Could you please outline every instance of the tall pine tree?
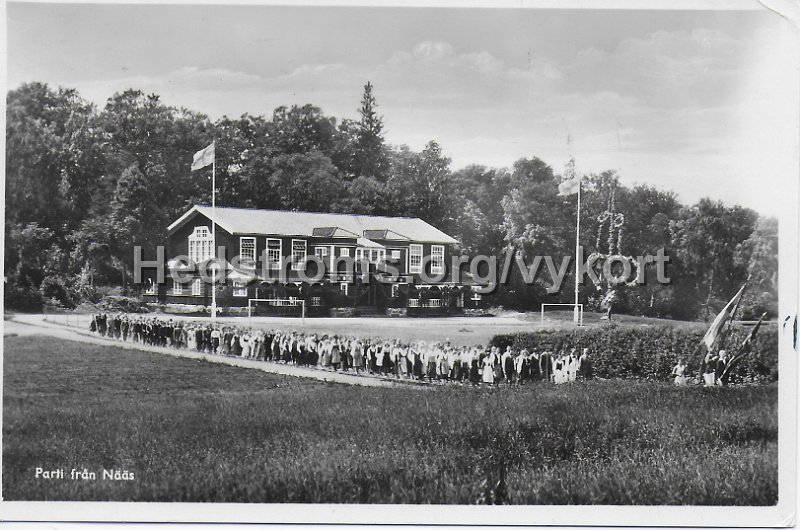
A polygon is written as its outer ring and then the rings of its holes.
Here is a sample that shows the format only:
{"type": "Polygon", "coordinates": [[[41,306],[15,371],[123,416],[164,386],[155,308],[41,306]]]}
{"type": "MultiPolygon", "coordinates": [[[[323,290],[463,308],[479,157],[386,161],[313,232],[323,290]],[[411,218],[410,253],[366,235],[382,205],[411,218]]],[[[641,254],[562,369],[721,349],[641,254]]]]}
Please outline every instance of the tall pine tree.
{"type": "Polygon", "coordinates": [[[368,81],[364,88],[360,110],[361,117],[357,133],[357,139],[354,166],[357,176],[372,177],[382,181],[386,180],[387,159],[384,150],[383,126],[382,117],[377,114],[376,110],[377,104],[372,92],[372,84],[368,81]]]}

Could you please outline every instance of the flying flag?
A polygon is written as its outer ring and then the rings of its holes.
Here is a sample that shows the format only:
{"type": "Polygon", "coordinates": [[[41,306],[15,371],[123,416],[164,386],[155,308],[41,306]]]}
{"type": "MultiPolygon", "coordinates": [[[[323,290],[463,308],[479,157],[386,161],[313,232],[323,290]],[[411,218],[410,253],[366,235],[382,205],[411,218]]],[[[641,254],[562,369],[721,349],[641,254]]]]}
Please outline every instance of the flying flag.
{"type": "Polygon", "coordinates": [[[573,178],[566,180],[559,185],[558,189],[559,191],[558,196],[568,196],[573,194],[578,193],[580,185],[580,178],[574,177],[573,178]]]}
{"type": "Polygon", "coordinates": [[[210,145],[194,154],[191,166],[191,171],[199,170],[212,164],[215,158],[215,145],[213,141],[210,145]]]}
{"type": "Polygon", "coordinates": [[[740,352],[749,352],[752,346],[755,336],[767,314],[765,311],[754,326],[750,333],[744,341],[740,347],[740,352]]]}
{"type": "Polygon", "coordinates": [[[739,361],[752,350],[752,344],[759,329],[763,321],[767,314],[768,313],[764,312],[749,334],[742,343],[737,354],[730,359],[726,365],[722,377],[725,380],[739,361]]]}
{"type": "Polygon", "coordinates": [[[748,282],[745,283],[731,300],[715,318],[702,340],[709,351],[713,348],[726,322],[729,318],[732,319],[733,315],[738,307],[742,294],[748,282]]]}

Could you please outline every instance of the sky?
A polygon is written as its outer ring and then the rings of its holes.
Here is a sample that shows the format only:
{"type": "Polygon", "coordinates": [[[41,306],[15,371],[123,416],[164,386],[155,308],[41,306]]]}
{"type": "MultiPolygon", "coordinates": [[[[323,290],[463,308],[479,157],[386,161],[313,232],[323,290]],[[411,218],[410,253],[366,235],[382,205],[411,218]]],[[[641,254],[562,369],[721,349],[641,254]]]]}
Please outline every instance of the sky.
{"type": "Polygon", "coordinates": [[[706,196],[769,214],[789,203],[780,189],[797,180],[797,73],[787,47],[796,41],[781,16],[764,9],[733,11],[442,8],[80,4],[7,3],[7,88],[34,81],[74,88],[100,108],[116,92],[132,87],[159,94],[165,103],[202,112],[210,116],[270,115],[276,106],[313,103],[334,117],[356,119],[364,84],[370,80],[384,122],[386,142],[419,150],[430,140],[437,141],[456,169],[472,164],[506,168],[519,158],[538,156],[559,172],[573,155],[579,172],[617,171],[624,184],[649,184],[675,193],[689,205],[706,196]]]}

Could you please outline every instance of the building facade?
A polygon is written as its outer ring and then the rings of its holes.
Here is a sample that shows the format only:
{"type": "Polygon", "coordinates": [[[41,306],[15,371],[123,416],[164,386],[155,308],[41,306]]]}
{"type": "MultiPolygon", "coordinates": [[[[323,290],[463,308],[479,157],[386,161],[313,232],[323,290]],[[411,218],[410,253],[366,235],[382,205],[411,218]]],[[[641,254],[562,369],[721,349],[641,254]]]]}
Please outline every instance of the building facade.
{"type": "Polygon", "coordinates": [[[149,282],[144,299],[159,302],[210,306],[211,302],[210,261],[214,256],[213,221],[217,251],[217,306],[222,307],[245,307],[251,299],[264,300],[251,304],[260,312],[294,314],[301,309],[290,300],[304,300],[308,315],[327,315],[334,311],[349,309],[356,313],[395,313],[412,315],[455,314],[480,306],[481,298],[474,283],[452,264],[457,240],[420,219],[414,218],[231,208],[196,205],[168,227],[165,283],[149,282]]]}

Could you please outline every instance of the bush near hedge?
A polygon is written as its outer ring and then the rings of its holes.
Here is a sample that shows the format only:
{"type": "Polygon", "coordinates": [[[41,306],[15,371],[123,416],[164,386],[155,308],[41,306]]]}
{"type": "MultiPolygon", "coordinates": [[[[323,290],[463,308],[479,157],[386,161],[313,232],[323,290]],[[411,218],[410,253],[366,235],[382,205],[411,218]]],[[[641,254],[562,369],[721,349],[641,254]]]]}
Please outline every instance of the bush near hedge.
{"type": "MultiPolygon", "coordinates": [[[[700,342],[706,330],[705,325],[690,328],[669,326],[628,327],[611,324],[600,328],[562,329],[495,335],[490,344],[504,349],[510,345],[515,352],[525,348],[531,351],[540,352],[546,349],[555,352],[568,352],[574,347],[578,353],[584,348],[589,348],[595,375],[604,378],[639,378],[665,380],[670,379],[672,368],[681,356],[690,365],[687,374],[696,375],[706,347],[700,342]]],[[[778,332],[776,326],[762,325],[756,336],[751,353],[742,360],[734,372],[735,381],[764,383],[778,380],[778,332]]],[[[727,351],[735,353],[752,329],[748,327],[732,326],[726,340],[727,351]]]]}

